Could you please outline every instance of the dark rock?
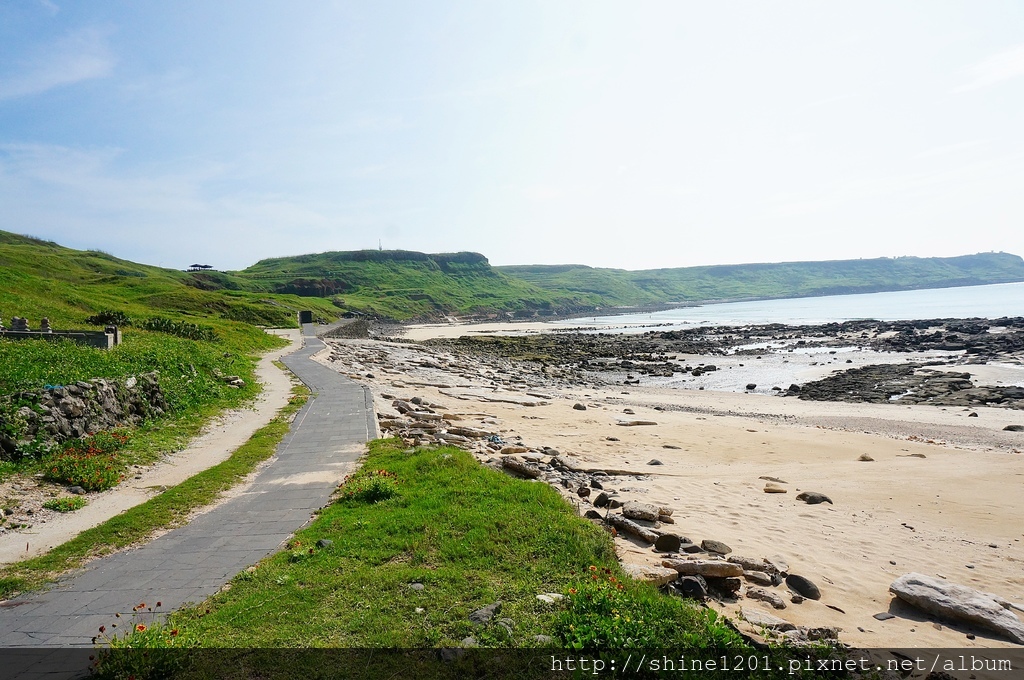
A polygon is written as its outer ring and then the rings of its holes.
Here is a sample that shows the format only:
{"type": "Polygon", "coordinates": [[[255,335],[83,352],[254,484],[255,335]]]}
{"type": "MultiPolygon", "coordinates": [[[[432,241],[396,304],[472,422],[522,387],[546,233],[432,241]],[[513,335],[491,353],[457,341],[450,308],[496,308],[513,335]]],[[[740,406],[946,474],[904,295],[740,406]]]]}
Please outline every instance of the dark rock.
{"type": "Polygon", "coordinates": [[[600,520],[604,519],[599,511],[592,509],[588,509],[584,515],[586,519],[600,520]]]}
{"type": "Polygon", "coordinates": [[[746,390],[750,391],[756,389],[756,384],[754,383],[748,383],[745,388],[746,390]]]}
{"type": "Polygon", "coordinates": [[[1008,425],[1003,428],[1004,431],[1017,432],[1024,432],[1024,425],[1008,425]]]}
{"type": "Polygon", "coordinates": [[[684,542],[679,549],[683,552],[690,554],[698,553],[703,551],[700,546],[689,542],[684,542]]]}
{"type": "Polygon", "coordinates": [[[497,613],[501,611],[502,602],[498,601],[474,611],[469,614],[469,620],[477,625],[484,625],[490,622],[497,613]]]}
{"type": "Polygon", "coordinates": [[[659,551],[664,552],[678,552],[682,543],[681,537],[673,534],[663,534],[655,541],[654,548],[659,551]]]}
{"type": "Polygon", "coordinates": [[[883,621],[895,618],[895,615],[888,612],[881,612],[874,615],[873,616],[876,620],[883,621]]]}
{"type": "Polygon", "coordinates": [[[797,495],[796,499],[806,502],[808,504],[819,504],[825,502],[833,505],[833,501],[827,496],[818,492],[806,491],[797,495]]]}
{"type": "Polygon", "coordinates": [[[715,590],[728,596],[736,593],[742,588],[742,580],[738,577],[706,577],[706,581],[708,585],[709,589],[715,590]]]}
{"type": "Polygon", "coordinates": [[[601,508],[608,506],[610,498],[608,494],[602,491],[593,501],[593,506],[601,508]]]}
{"type": "Polygon", "coordinates": [[[328,548],[334,545],[333,540],[327,539],[320,539],[316,542],[316,546],[320,548],[328,548]]]}
{"type": "Polygon", "coordinates": [[[652,460],[648,461],[647,465],[658,466],[663,465],[663,462],[657,459],[650,459],[652,460]]]}
{"type": "Polygon", "coordinates": [[[805,577],[794,574],[790,574],[786,578],[785,582],[788,587],[795,592],[809,599],[815,600],[819,600],[821,596],[820,590],[815,584],[805,577]]]}
{"type": "Polygon", "coordinates": [[[586,406],[584,404],[580,403],[576,403],[573,405],[573,409],[576,410],[583,411],[587,410],[586,406]]]}
{"type": "Polygon", "coordinates": [[[83,495],[87,493],[83,487],[75,485],[69,488],[68,491],[73,494],[79,495],[83,495]]]}
{"type": "Polygon", "coordinates": [[[723,555],[730,553],[733,550],[726,544],[716,540],[706,539],[701,542],[701,548],[706,551],[716,553],[723,555]]]}
{"type": "Polygon", "coordinates": [[[588,498],[591,492],[590,488],[582,486],[576,492],[579,497],[584,498],[588,498]]]}
{"type": "Polygon", "coordinates": [[[600,490],[604,488],[600,482],[595,479],[590,479],[589,484],[590,488],[600,490]]]}
{"type": "Polygon", "coordinates": [[[972,417],[976,418],[979,417],[978,413],[976,412],[972,412],[968,414],[968,417],[972,417]]]}
{"type": "Polygon", "coordinates": [[[696,575],[689,576],[680,576],[674,583],[675,587],[683,596],[703,601],[707,597],[708,591],[707,581],[702,576],[696,575]]]}

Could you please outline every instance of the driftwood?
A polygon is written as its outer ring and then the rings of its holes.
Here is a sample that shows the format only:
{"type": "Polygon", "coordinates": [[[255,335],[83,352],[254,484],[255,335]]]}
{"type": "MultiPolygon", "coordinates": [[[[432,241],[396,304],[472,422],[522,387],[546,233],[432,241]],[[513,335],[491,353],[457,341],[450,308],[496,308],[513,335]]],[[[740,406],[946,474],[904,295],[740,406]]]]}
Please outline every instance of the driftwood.
{"type": "Polygon", "coordinates": [[[636,426],[657,425],[658,423],[654,421],[638,420],[631,420],[625,421],[619,420],[616,424],[620,426],[625,426],[627,427],[636,426]]]}
{"type": "Polygon", "coordinates": [[[659,538],[657,533],[638,524],[620,515],[608,515],[605,521],[617,529],[652,544],[659,538]]]}
{"type": "Polygon", "coordinates": [[[541,476],[542,472],[538,469],[532,466],[522,459],[515,455],[510,455],[502,458],[502,466],[506,468],[514,471],[522,475],[532,478],[537,478],[541,476]]]}

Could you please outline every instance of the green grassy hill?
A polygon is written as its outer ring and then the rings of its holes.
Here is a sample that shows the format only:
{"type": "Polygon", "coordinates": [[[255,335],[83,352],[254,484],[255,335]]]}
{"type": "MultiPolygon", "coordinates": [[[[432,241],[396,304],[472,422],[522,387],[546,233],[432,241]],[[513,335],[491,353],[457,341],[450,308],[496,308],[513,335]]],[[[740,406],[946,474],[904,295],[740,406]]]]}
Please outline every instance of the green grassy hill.
{"type": "Polygon", "coordinates": [[[760,298],[778,298],[935,288],[1024,281],[1024,258],[1006,253],[984,253],[950,258],[922,258],[910,257],[787,263],[730,265],[632,271],[594,268],[580,265],[532,266],[504,266],[497,270],[557,296],[574,295],[598,305],[634,305],[658,303],[718,301],[760,298]]]}
{"type": "Polygon", "coordinates": [[[329,297],[340,307],[394,319],[437,318],[452,314],[478,316],[509,313],[520,316],[545,315],[570,312],[589,304],[582,296],[572,293],[554,295],[514,277],[507,276],[492,267],[483,255],[468,252],[431,254],[408,251],[362,251],[334,252],[263,260],[240,272],[233,272],[229,278],[249,288],[297,295],[329,297]]]}

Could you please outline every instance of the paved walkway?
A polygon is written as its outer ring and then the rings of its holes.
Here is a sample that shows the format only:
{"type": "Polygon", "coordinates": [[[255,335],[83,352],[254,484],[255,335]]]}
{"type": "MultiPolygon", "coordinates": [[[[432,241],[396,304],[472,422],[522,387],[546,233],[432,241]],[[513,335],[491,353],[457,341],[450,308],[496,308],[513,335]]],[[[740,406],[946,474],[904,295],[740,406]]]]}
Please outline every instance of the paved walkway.
{"type": "MultiPolygon", "coordinates": [[[[309,358],[325,346],[314,334],[315,326],[303,327],[306,346],[281,359],[315,394],[298,414],[290,430],[277,449],[277,458],[258,475],[250,488],[190,522],[141,547],[97,560],[47,591],[21,596],[0,606],[0,647],[89,647],[100,625],[110,626],[116,613],[129,614],[135,604],[162,602],[161,611],[171,611],[188,602],[200,602],[220,588],[237,573],[280,548],[291,534],[310,520],[312,512],[326,504],[331,493],[364,450],[366,441],[376,436],[376,422],[369,393],[363,387],[309,358]]],[[[11,659],[10,653],[0,652],[0,659],[11,659]]],[[[14,669],[0,668],[4,678],[14,669]]],[[[27,660],[38,659],[38,655],[26,655],[27,660]]]]}

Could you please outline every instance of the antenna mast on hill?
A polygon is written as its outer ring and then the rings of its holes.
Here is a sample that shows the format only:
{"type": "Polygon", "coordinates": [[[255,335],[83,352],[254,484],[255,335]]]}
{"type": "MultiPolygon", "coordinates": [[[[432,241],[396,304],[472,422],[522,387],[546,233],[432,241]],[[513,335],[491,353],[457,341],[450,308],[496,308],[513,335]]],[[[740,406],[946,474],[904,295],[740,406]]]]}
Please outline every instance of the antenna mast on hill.
{"type": "Polygon", "coordinates": [[[379,238],[378,243],[378,250],[381,251],[383,250],[381,241],[379,238]]]}

